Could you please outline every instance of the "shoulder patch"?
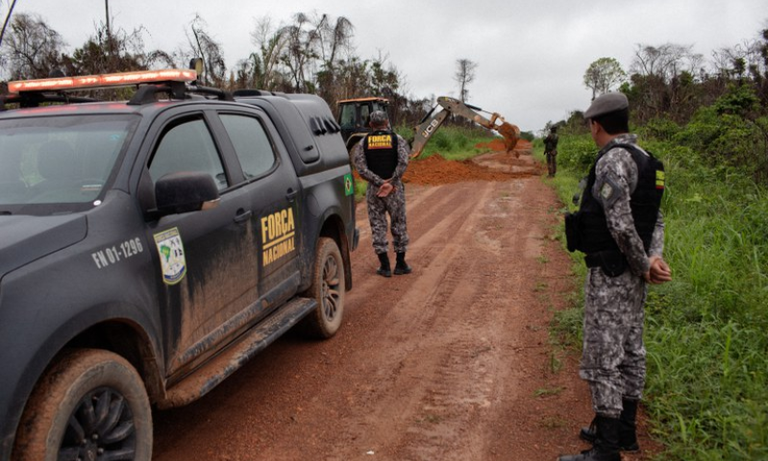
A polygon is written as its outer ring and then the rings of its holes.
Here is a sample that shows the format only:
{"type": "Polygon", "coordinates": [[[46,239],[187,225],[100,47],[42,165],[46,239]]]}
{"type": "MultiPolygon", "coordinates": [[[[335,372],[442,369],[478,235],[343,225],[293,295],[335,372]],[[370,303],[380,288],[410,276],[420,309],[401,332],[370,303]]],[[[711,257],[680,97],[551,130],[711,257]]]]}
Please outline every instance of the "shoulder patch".
{"type": "Polygon", "coordinates": [[[600,190],[600,194],[604,201],[609,201],[609,199],[613,196],[613,192],[614,192],[613,188],[609,182],[605,182],[600,190]]]}
{"type": "Polygon", "coordinates": [[[593,194],[596,193],[600,195],[596,197],[599,201],[601,201],[604,208],[610,207],[624,195],[624,191],[617,180],[610,175],[607,175],[593,190],[593,194]]]}

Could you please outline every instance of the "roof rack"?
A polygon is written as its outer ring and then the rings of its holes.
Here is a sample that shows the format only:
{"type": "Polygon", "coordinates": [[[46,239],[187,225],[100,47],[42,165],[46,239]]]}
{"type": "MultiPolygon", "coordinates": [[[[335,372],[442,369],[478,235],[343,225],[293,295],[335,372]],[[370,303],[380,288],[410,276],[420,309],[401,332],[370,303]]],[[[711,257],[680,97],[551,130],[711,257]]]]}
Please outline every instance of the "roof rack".
{"type": "Polygon", "coordinates": [[[152,103],[157,101],[157,94],[163,93],[168,95],[173,99],[185,99],[191,94],[200,94],[206,96],[215,96],[217,100],[234,101],[233,96],[229,92],[216,88],[197,86],[188,86],[182,82],[166,82],[162,84],[140,86],[132,98],[128,101],[127,105],[140,105],[152,103]]]}
{"type": "Polygon", "coordinates": [[[285,94],[281,92],[276,92],[267,90],[255,89],[238,89],[233,92],[233,95],[236,97],[266,96],[275,96],[285,94]]]}

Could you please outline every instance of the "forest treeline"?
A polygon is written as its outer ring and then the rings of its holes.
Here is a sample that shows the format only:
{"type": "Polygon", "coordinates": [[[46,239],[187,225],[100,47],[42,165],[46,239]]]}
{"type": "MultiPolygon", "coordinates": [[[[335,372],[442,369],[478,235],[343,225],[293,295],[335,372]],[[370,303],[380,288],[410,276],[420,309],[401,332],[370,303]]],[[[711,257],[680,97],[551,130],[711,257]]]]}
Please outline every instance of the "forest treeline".
{"type": "MultiPolygon", "coordinates": [[[[84,43],[71,51],[61,35],[38,14],[15,13],[7,24],[0,48],[0,79],[15,80],[50,77],[54,71],[70,76],[187,66],[192,58],[202,57],[206,66],[200,76],[200,84],[232,90],[254,88],[272,91],[316,93],[332,107],[341,99],[381,95],[389,100],[393,125],[414,126],[434,104],[434,95],[415,97],[408,94],[404,76],[384,53],[369,59],[356,54],[354,41],[355,27],[347,18],[315,13],[295,13],[288,23],[277,24],[268,16],[258,19],[247,37],[251,45],[250,54],[242,57],[230,68],[224,60],[224,46],[214,39],[204,18],[197,16],[186,26],[186,42],[173,50],[148,50],[144,43],[145,30],[141,27],[128,31],[101,23],[84,43]]],[[[768,28],[754,37],[728,48],[712,50],[709,59],[695,52],[692,45],[668,43],[659,45],[637,44],[633,60],[626,69],[612,57],[601,58],[590,65],[584,75],[584,83],[596,95],[616,89],[628,94],[633,112],[631,122],[652,128],[658,137],[672,137],[680,126],[696,122],[700,130],[696,132],[698,146],[712,162],[748,166],[758,181],[768,181],[768,43],[768,28]],[[723,131],[712,126],[715,120],[718,126],[743,124],[743,130],[730,130],[729,137],[738,136],[741,142],[732,143],[733,139],[722,139],[723,131]]],[[[581,113],[575,110],[568,119],[551,124],[568,127],[575,132],[585,129],[581,113]]],[[[466,59],[457,59],[457,63],[464,63],[465,73],[457,72],[456,81],[463,97],[473,74],[466,74],[466,65],[477,65],[466,59]]]]}
{"type": "MultiPolygon", "coordinates": [[[[620,91],[628,96],[631,110],[630,124],[635,128],[641,128],[651,138],[690,149],[691,155],[709,166],[745,174],[761,184],[768,184],[768,28],[759,31],[755,38],[729,48],[713,50],[709,60],[693,51],[692,46],[668,43],[659,46],[637,45],[627,73],[614,58],[601,58],[590,65],[584,76],[584,85],[593,90],[593,97],[608,91],[620,91]]],[[[561,127],[566,133],[579,134],[588,132],[582,112],[574,110],[567,119],[547,124],[561,127]]],[[[570,160],[588,165],[593,156],[588,150],[584,150],[584,157],[570,160]]]]}
{"type": "Polygon", "coordinates": [[[15,13],[9,23],[0,50],[0,79],[15,80],[47,78],[55,71],[68,75],[83,75],[165,68],[187,68],[191,58],[202,57],[206,66],[199,77],[200,84],[231,90],[249,88],[292,93],[317,93],[334,108],[338,100],[370,96],[382,96],[389,99],[394,124],[414,125],[431,108],[434,96],[420,99],[407,96],[404,86],[404,77],[385,53],[373,58],[362,58],[355,53],[353,24],[344,17],[333,18],[325,14],[294,14],[289,24],[275,25],[270,17],[262,17],[244,39],[250,41],[252,51],[229,68],[225,62],[223,45],[214,39],[204,19],[197,15],[186,28],[186,42],[173,50],[147,50],[143,38],[147,31],[142,28],[127,31],[123,29],[111,30],[103,23],[86,42],[70,52],[62,36],[38,14],[15,13]]]}

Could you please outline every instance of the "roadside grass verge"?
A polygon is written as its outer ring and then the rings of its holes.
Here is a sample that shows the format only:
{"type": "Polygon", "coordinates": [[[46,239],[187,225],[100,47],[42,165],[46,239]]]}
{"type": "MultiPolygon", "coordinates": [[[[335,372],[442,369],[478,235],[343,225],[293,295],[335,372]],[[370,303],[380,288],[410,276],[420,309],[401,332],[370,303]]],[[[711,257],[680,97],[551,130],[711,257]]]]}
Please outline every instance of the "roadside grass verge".
{"type": "MultiPolygon", "coordinates": [[[[666,164],[667,188],[662,209],[666,225],[665,256],[673,270],[673,283],[650,287],[646,307],[646,346],[648,353],[648,372],[644,405],[651,419],[652,435],[667,447],[658,460],[768,460],[768,280],[768,192],[737,171],[720,168],[707,168],[688,148],[657,142],[643,143],[666,164]]],[[[597,150],[587,136],[561,136],[558,176],[550,182],[564,203],[563,210],[575,208],[571,200],[581,176],[585,175],[597,150]]],[[[574,307],[558,314],[553,334],[569,339],[576,348],[580,347],[583,298],[580,293],[573,293],[574,307]]],[[[536,155],[541,156],[541,142],[535,144],[536,155]]],[[[576,268],[577,276],[583,279],[585,271],[576,268]]],[[[579,256],[574,254],[574,261],[582,267],[579,256]]],[[[561,230],[558,237],[566,244],[561,230]]]]}

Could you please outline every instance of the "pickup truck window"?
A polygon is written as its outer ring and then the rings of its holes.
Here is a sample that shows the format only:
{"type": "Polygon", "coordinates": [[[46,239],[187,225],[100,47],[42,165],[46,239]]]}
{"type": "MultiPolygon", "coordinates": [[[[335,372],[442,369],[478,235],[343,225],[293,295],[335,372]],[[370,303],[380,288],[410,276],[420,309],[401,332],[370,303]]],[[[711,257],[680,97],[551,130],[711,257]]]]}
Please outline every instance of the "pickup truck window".
{"type": "Polygon", "coordinates": [[[228,187],[228,183],[219,154],[210,132],[202,119],[193,119],[174,125],[164,133],[149,166],[150,174],[154,182],[167,174],[185,171],[190,172],[201,172],[210,174],[214,179],[220,191],[228,187]]]}
{"type": "Polygon", "coordinates": [[[114,166],[118,155],[127,137],[131,119],[120,116],[68,116],[7,120],[0,124],[0,204],[12,205],[61,204],[85,203],[93,201],[98,197],[114,166]]]}
{"type": "Polygon", "coordinates": [[[253,117],[229,114],[222,114],[221,119],[235,148],[236,153],[241,164],[246,179],[256,178],[270,169],[275,161],[275,153],[267,133],[259,120],[253,117]]]}

